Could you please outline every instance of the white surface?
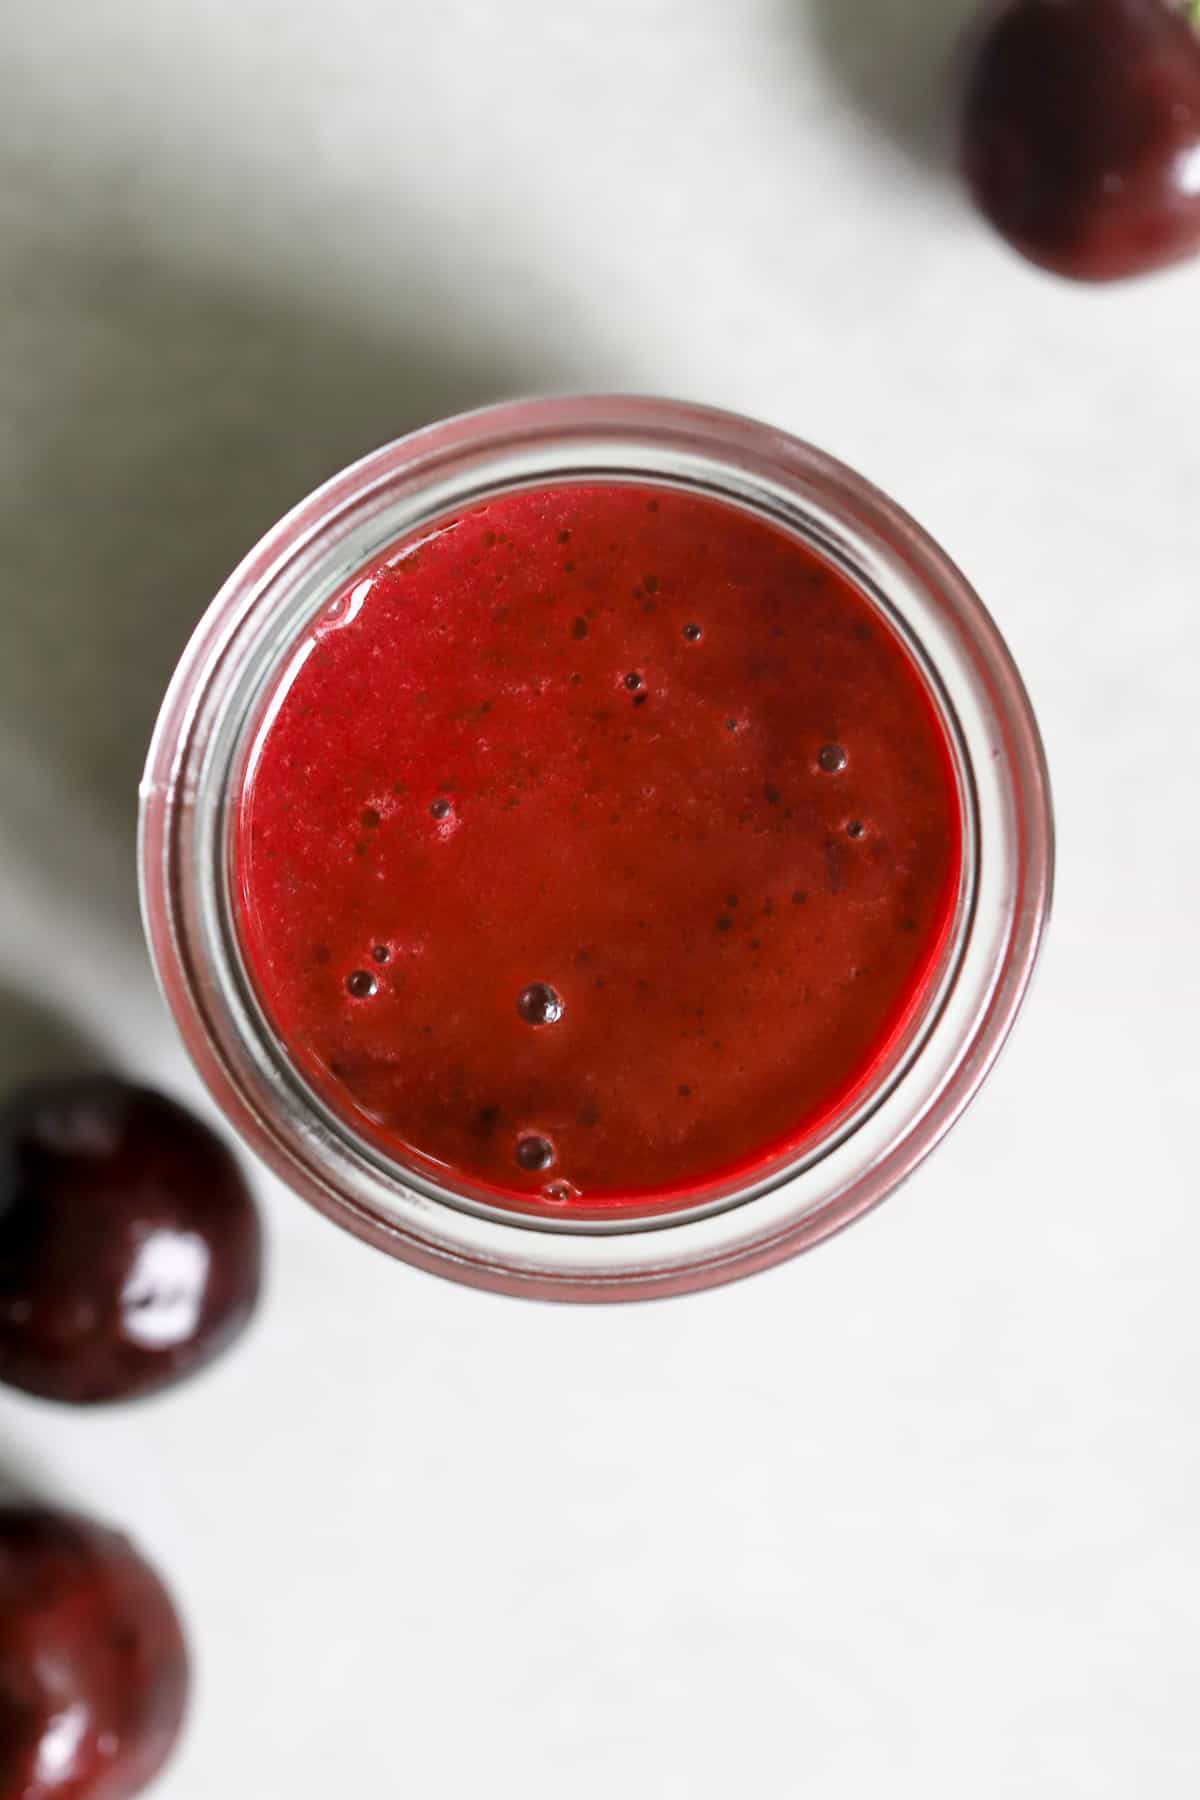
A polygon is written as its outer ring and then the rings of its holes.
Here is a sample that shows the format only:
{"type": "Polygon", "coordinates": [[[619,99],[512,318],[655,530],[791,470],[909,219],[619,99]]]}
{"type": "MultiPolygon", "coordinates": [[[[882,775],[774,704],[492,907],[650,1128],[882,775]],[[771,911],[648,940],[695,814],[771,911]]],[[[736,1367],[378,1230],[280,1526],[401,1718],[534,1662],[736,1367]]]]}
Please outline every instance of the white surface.
{"type": "Polygon", "coordinates": [[[189,626],[228,567],[283,507],[348,457],[424,418],[503,393],[570,387],[648,389],[735,406],[817,440],[895,492],[967,568],[1006,630],[1042,713],[1062,827],[1059,903],[1040,982],[1009,1054],[967,1121],[915,1182],[873,1218],[807,1259],[733,1289],[636,1310],[549,1310],[454,1289],[359,1248],[264,1179],[274,1258],[268,1304],[241,1351],[174,1397],[94,1417],[0,1396],[0,1467],[127,1525],[171,1575],[192,1627],[199,1677],[192,1723],[161,1800],[521,1794],[525,1800],[724,1800],[727,1795],[996,1800],[1012,1794],[1191,1800],[1200,1779],[1194,1700],[1198,1592],[1196,1018],[1200,1010],[1198,758],[1200,266],[1117,291],[1085,292],[1035,275],[989,237],[927,154],[934,62],[966,0],[472,0],[10,0],[2,21],[0,471],[0,1050],[9,1072],[47,1059],[59,1034],[33,995],[132,1068],[196,1099],[140,950],[129,861],[134,782],[162,682],[189,626]]]}

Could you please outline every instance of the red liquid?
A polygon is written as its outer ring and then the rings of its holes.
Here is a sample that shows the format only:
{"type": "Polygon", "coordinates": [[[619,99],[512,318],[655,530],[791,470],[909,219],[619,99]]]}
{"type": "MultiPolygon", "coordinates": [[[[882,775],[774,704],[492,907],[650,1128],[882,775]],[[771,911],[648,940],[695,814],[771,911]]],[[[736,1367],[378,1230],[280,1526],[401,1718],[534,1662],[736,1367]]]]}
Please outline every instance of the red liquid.
{"type": "Polygon", "coordinates": [[[363,1134],[418,1171],[450,1171],[512,1206],[584,1210],[692,1204],[710,1185],[798,1151],[868,1081],[927,989],[950,926],[960,874],[962,827],[948,744],[919,674],[897,636],[839,572],[789,535],[726,504],[677,492],[613,484],[557,487],[503,498],[392,554],[350,588],[305,639],[267,710],[240,799],[235,858],[243,944],[267,1014],[306,1079],[363,1134]]]}

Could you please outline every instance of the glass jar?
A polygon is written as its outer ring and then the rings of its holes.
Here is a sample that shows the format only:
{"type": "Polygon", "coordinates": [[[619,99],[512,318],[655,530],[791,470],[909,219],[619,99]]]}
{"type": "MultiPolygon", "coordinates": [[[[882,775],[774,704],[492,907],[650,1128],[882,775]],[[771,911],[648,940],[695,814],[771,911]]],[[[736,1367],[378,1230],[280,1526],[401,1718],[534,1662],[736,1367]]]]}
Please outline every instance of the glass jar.
{"type": "Polygon", "coordinates": [[[437,1274],[503,1292],[563,1300],[619,1300],[675,1294],[744,1276],[808,1248],[877,1204],[917,1166],[951,1126],[986,1077],[1024,1000],[1048,914],[1053,863],[1051,806],[1042,746],[1024,687],[992,620],[963,577],[911,518],[851,471],[791,436],[726,413],[652,399],[587,397],[506,404],[440,423],[374,452],[303,501],[252,550],[209,607],[165,696],[141,788],[140,881],[146,930],[157,975],[193,1060],[232,1125],[296,1192],[376,1247],[437,1274]],[[924,676],[952,749],[964,826],[964,855],[954,923],[924,1002],[869,1084],[795,1159],[668,1215],[598,1219],[520,1215],[402,1166],[360,1136],[307,1086],[268,1024],[246,970],[233,917],[230,857],[239,786],[255,724],[292,646],[357,573],[400,539],[514,488],[620,480],[685,489],[747,509],[805,540],[840,568],[905,641],[924,676]]]}

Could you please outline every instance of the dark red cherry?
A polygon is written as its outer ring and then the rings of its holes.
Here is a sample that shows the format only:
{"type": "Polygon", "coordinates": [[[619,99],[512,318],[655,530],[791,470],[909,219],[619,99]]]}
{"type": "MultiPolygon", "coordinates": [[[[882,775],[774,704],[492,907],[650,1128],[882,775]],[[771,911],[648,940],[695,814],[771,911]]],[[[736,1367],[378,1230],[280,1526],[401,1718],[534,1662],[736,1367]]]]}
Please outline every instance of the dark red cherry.
{"type": "Polygon", "coordinates": [[[76,1404],[121,1399],[145,1393],[183,1378],[220,1352],[243,1328],[253,1309],[260,1284],[261,1236],[257,1213],[236,1161],[218,1137],[179,1105],[156,1093],[106,1076],[38,1083],[19,1091],[0,1111],[0,1379],[37,1395],[76,1404]]]}
{"type": "Polygon", "coordinates": [[[1200,252],[1200,31],[1195,24],[1200,7],[1171,0],[1009,0],[988,15],[969,52],[961,124],[961,163],[980,209],[1007,240],[1032,261],[1065,276],[1098,282],[1136,275],[1200,252]]]}
{"type": "Polygon", "coordinates": [[[77,1515],[28,1506],[0,1506],[0,1795],[5,1800],[126,1800],[141,1792],[162,1765],[178,1735],[189,1687],[187,1653],[177,1613],[159,1578],[124,1536],[77,1515]]]}

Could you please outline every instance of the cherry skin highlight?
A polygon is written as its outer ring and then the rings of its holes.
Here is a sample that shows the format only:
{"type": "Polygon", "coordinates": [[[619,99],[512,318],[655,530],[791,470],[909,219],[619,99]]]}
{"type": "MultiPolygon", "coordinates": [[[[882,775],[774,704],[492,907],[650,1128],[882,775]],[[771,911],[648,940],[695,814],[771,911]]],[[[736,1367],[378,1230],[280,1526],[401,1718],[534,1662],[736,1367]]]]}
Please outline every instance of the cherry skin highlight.
{"type": "Polygon", "coordinates": [[[671,489],[613,483],[554,486],[505,496],[395,548],[355,580],[297,644],[257,725],[240,792],[233,849],[240,937],[266,1013],[293,1062],[327,1104],[402,1165],[522,1210],[667,1210],[796,1154],[868,1084],[934,979],[957,899],[962,829],[949,743],[919,671],[892,627],[844,575],[798,538],[727,503],[671,489]]]}
{"type": "Polygon", "coordinates": [[[125,1537],[80,1516],[39,1507],[0,1505],[0,1794],[7,1800],[132,1800],[154,1777],[170,1753],[181,1724],[188,1690],[188,1658],[178,1616],[160,1579],[125,1537]]]}
{"type": "Polygon", "coordinates": [[[986,17],[969,54],[961,119],[961,160],[966,179],[981,211],[1010,243],[1030,260],[1056,273],[1085,281],[1109,281],[1144,273],[1200,252],[1200,31],[1171,0],[1012,0],[986,17]]]}
{"type": "Polygon", "coordinates": [[[31,1084],[0,1107],[0,1380],[46,1398],[82,1404],[131,1398],[175,1383],[211,1360],[237,1336],[253,1312],[260,1281],[261,1235],[257,1212],[235,1159],[216,1135],[173,1100],[111,1077],[85,1077],[31,1084]]]}

